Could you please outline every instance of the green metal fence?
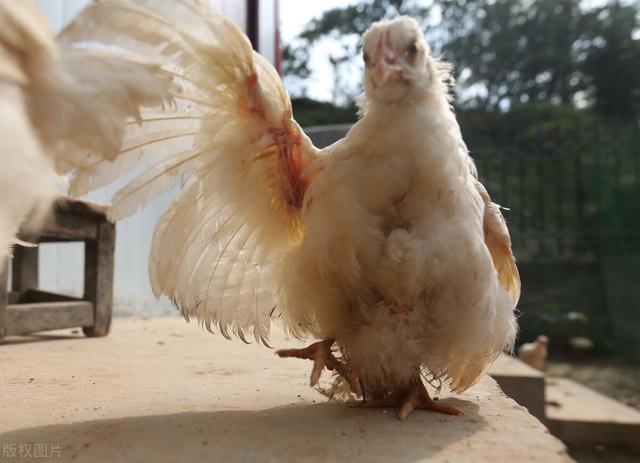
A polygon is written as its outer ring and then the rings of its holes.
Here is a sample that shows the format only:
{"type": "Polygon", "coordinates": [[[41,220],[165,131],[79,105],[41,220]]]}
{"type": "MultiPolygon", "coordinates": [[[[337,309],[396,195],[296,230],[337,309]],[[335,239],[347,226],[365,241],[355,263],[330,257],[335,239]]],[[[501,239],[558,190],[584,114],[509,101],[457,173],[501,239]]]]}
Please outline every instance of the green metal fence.
{"type": "Polygon", "coordinates": [[[530,128],[499,127],[489,131],[469,130],[465,138],[477,165],[480,177],[495,201],[509,209],[505,211],[523,281],[523,297],[520,305],[522,340],[527,340],[544,331],[550,332],[561,345],[571,336],[586,335],[596,340],[597,347],[638,358],[640,353],[640,131],[635,123],[610,120],[605,123],[592,119],[575,118],[561,121],[542,121],[530,128]],[[570,314],[585,314],[587,321],[569,323],[570,314]]]}
{"type": "MultiPolygon", "coordinates": [[[[635,123],[599,119],[573,110],[565,112],[545,109],[532,121],[531,114],[519,115],[517,111],[507,115],[495,115],[464,113],[458,115],[466,142],[477,165],[480,177],[495,201],[508,209],[504,211],[510,230],[523,284],[520,312],[521,343],[543,333],[551,336],[554,347],[562,348],[571,336],[588,336],[596,342],[596,349],[640,358],[640,130],[635,123]]],[[[325,146],[344,136],[349,126],[341,125],[305,129],[317,146],[325,146]]]]}
{"type": "Polygon", "coordinates": [[[510,209],[504,213],[508,220],[517,252],[521,259],[591,257],[607,254],[636,253],[640,251],[640,130],[632,124],[600,126],[574,121],[561,127],[540,125],[532,131],[521,133],[506,129],[487,134],[476,134],[466,139],[477,165],[480,177],[495,201],[510,209]]]}

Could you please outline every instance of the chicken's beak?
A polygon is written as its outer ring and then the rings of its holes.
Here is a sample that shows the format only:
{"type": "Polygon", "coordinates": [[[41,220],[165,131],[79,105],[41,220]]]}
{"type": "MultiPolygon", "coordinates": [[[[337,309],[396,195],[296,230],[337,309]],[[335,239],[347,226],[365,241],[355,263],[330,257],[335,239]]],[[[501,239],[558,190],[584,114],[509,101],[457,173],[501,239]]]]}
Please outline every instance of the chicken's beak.
{"type": "Polygon", "coordinates": [[[373,70],[372,76],[373,82],[376,87],[384,86],[388,81],[403,77],[403,69],[398,63],[398,58],[395,52],[389,45],[386,31],[384,31],[378,47],[378,61],[373,70]]]}

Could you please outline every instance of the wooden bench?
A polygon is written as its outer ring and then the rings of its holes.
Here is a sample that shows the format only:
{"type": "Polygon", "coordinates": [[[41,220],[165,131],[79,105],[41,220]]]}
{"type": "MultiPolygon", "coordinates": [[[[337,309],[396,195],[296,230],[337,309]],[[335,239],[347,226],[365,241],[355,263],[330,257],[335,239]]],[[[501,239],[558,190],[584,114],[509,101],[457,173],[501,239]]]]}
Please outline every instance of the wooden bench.
{"type": "Polygon", "coordinates": [[[112,314],[115,225],[107,219],[105,207],[94,203],[61,197],[55,203],[51,215],[46,221],[39,236],[21,236],[22,240],[38,243],[83,241],[85,251],[84,276],[84,294],[82,299],[38,290],[38,248],[15,245],[10,263],[2,264],[0,271],[0,339],[6,336],[27,334],[42,331],[77,327],[81,327],[86,336],[105,336],[109,332],[112,314]],[[11,264],[11,284],[8,290],[9,266],[11,264]]]}

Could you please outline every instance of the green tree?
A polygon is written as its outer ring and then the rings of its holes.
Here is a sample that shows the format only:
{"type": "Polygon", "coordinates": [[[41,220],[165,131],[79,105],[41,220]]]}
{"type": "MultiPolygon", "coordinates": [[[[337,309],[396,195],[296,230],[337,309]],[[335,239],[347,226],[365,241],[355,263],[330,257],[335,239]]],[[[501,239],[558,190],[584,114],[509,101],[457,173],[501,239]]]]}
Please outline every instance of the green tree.
{"type": "Polygon", "coordinates": [[[618,1],[613,1],[595,9],[585,11],[580,0],[538,0],[534,2],[519,0],[498,0],[491,2],[472,0],[461,0],[443,3],[443,26],[447,28],[449,38],[444,49],[459,71],[467,70],[466,86],[479,84],[487,90],[466,104],[492,110],[506,103],[544,101],[561,104],[593,104],[603,113],[628,116],[637,111],[640,88],[640,50],[638,10],[637,4],[624,5],[618,1]]]}
{"type": "Polygon", "coordinates": [[[445,55],[454,62],[459,75],[466,70],[465,86],[476,85],[486,90],[464,102],[469,106],[491,110],[513,102],[549,101],[561,104],[570,103],[577,91],[584,90],[584,82],[579,77],[572,58],[572,48],[579,35],[580,9],[578,0],[542,0],[531,2],[516,0],[498,0],[494,2],[463,0],[443,3],[443,25],[448,31],[448,40],[444,47],[445,55]]]}
{"type": "Polygon", "coordinates": [[[640,113],[640,30],[639,9],[632,4],[625,6],[618,2],[595,10],[584,17],[586,34],[583,38],[586,43],[585,51],[580,64],[589,85],[589,90],[597,110],[607,115],[628,116],[640,113]]]}

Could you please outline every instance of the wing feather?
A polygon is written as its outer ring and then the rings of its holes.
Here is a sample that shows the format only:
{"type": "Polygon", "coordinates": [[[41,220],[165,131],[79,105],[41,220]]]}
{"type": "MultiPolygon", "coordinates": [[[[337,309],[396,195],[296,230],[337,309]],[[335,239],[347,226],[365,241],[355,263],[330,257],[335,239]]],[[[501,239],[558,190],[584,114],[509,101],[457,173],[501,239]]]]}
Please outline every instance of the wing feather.
{"type": "Polygon", "coordinates": [[[519,274],[511,247],[511,241],[508,229],[502,213],[500,211],[500,206],[492,202],[488,193],[484,187],[479,181],[475,180],[477,189],[481,196],[485,205],[483,223],[485,242],[490,252],[494,266],[498,274],[498,279],[501,286],[506,292],[512,296],[516,303],[519,300],[521,291],[521,283],[519,274]]]}
{"type": "Polygon", "coordinates": [[[126,125],[123,147],[110,165],[100,158],[84,165],[72,182],[77,191],[83,191],[116,178],[118,172],[146,162],[151,166],[115,195],[111,212],[115,219],[131,214],[181,180],[184,184],[175,201],[159,220],[154,233],[149,264],[151,282],[155,295],[167,295],[188,318],[195,315],[208,330],[216,327],[226,336],[236,334],[244,340],[251,332],[257,340],[266,342],[274,302],[275,282],[268,261],[300,241],[303,232],[300,215],[305,192],[312,180],[306,167],[316,159],[316,150],[292,117],[289,98],[276,71],[264,58],[253,52],[250,42],[232,22],[215,12],[201,0],[107,0],[88,6],[62,35],[61,40],[69,47],[96,42],[160,64],[157,73],[172,82],[173,114],[165,108],[144,112],[137,122],[126,125]]]}

